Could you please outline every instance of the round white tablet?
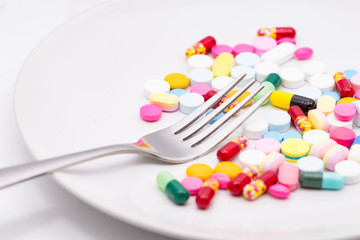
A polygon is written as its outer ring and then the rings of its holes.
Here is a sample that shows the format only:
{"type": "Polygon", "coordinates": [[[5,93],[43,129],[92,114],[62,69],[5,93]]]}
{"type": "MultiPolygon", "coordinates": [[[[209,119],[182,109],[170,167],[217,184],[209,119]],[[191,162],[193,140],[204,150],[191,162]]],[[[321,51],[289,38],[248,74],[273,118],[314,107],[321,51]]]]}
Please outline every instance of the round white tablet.
{"type": "Polygon", "coordinates": [[[235,79],[236,78],[244,74],[245,73],[246,75],[244,79],[238,84],[238,87],[242,87],[244,86],[251,81],[255,79],[255,73],[254,69],[248,66],[235,66],[231,71],[231,77],[235,79]]]}
{"type": "Polygon", "coordinates": [[[221,76],[214,78],[211,82],[211,86],[215,91],[219,91],[221,90],[232,81],[233,81],[233,78],[226,76],[221,76]]]}
{"type": "Polygon", "coordinates": [[[352,129],[352,123],[354,123],[350,120],[351,121],[341,121],[336,118],[333,112],[328,115],[327,114],[327,119],[330,125],[330,129],[328,130],[332,130],[334,128],[340,127],[344,127],[352,129]]]}
{"type": "Polygon", "coordinates": [[[326,132],[318,129],[311,129],[313,130],[306,131],[303,135],[303,140],[304,140],[310,144],[310,146],[326,138],[329,138],[329,133],[326,132]]]}
{"type": "Polygon", "coordinates": [[[354,118],[353,120],[354,124],[358,127],[360,127],[360,116],[358,113],[354,118]]]}
{"type": "Polygon", "coordinates": [[[214,73],[210,70],[209,69],[199,68],[200,69],[195,69],[191,70],[189,74],[190,84],[193,85],[200,83],[206,84],[210,86],[212,81],[214,77],[214,73]]]}
{"type": "Polygon", "coordinates": [[[200,94],[196,93],[188,93],[181,95],[179,99],[180,106],[179,108],[182,113],[189,114],[201,105],[204,101],[204,99],[200,94]]]}
{"type": "Polygon", "coordinates": [[[301,172],[319,172],[324,170],[324,163],[320,158],[312,156],[307,156],[299,159],[296,164],[301,172]]]}
{"type": "Polygon", "coordinates": [[[187,62],[190,67],[193,68],[205,68],[210,69],[213,64],[214,60],[210,56],[201,54],[196,54],[198,55],[194,55],[188,58],[187,62]]]}
{"type": "Polygon", "coordinates": [[[322,95],[322,91],[318,88],[313,86],[309,86],[307,85],[299,88],[295,91],[295,94],[306,97],[312,99],[316,102],[317,102],[317,99],[322,95]]]}
{"type": "Polygon", "coordinates": [[[256,64],[254,68],[256,75],[256,80],[260,82],[264,81],[270,73],[278,73],[279,69],[279,66],[275,63],[267,61],[263,61],[265,62],[260,62],[256,64]]]}
{"type": "Polygon", "coordinates": [[[303,64],[303,68],[302,68],[305,74],[305,80],[308,81],[309,81],[310,77],[314,75],[320,74],[324,74],[325,73],[327,68],[325,64],[319,61],[308,61],[303,64]]]}
{"type": "Polygon", "coordinates": [[[244,123],[242,132],[247,138],[256,140],[262,138],[262,137],[268,130],[268,123],[266,119],[260,118],[257,119],[251,118],[244,123]]]}
{"type": "Polygon", "coordinates": [[[274,110],[267,113],[267,117],[266,118],[268,122],[268,130],[271,131],[281,132],[285,132],[290,129],[291,123],[291,118],[289,114],[285,111],[278,110],[274,110]]]}
{"type": "Polygon", "coordinates": [[[156,80],[150,80],[145,83],[144,88],[144,96],[149,99],[150,99],[150,95],[153,93],[159,92],[160,93],[167,93],[170,91],[170,87],[169,83],[164,80],[160,80],[154,79],[156,80]]]}
{"type": "Polygon", "coordinates": [[[258,168],[260,168],[259,167],[266,155],[265,153],[259,150],[253,149],[246,149],[248,150],[241,151],[239,155],[240,164],[240,168],[243,169],[244,169],[247,167],[254,166],[258,168]]]}
{"type": "Polygon", "coordinates": [[[323,92],[330,92],[334,90],[334,80],[332,76],[325,74],[314,74],[316,75],[312,75],[309,79],[309,83],[310,85],[318,88],[323,92]]]}
{"type": "Polygon", "coordinates": [[[292,58],[294,57],[294,53],[296,49],[296,46],[293,44],[289,42],[284,42],[271,49],[263,54],[262,53],[261,59],[264,61],[268,61],[273,62],[280,65],[288,61],[292,58]]]}
{"type": "Polygon", "coordinates": [[[235,61],[237,65],[241,65],[248,66],[254,68],[254,67],[257,63],[261,61],[260,57],[256,54],[251,52],[242,52],[244,53],[240,53],[235,57],[235,61]]]}
{"type": "Polygon", "coordinates": [[[282,80],[281,85],[286,88],[298,88],[305,84],[305,74],[301,69],[294,67],[288,67],[281,70],[280,69],[279,75],[281,79],[282,80]]]}
{"type": "Polygon", "coordinates": [[[336,164],[335,167],[335,172],[345,177],[345,184],[355,184],[360,182],[360,165],[358,162],[346,160],[347,161],[342,161],[336,164]]]}

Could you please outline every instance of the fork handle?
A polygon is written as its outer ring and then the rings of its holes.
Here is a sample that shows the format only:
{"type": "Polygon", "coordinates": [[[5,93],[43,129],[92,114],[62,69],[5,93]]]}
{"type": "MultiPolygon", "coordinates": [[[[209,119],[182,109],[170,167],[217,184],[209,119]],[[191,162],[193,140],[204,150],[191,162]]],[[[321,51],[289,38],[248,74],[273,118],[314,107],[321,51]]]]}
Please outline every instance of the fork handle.
{"type": "Polygon", "coordinates": [[[28,163],[6,168],[0,169],[0,189],[41,176],[64,168],[84,162],[102,157],[118,154],[125,153],[132,153],[139,152],[139,149],[132,144],[117,144],[119,145],[114,145],[102,147],[61,156],[40,161],[28,163]]]}

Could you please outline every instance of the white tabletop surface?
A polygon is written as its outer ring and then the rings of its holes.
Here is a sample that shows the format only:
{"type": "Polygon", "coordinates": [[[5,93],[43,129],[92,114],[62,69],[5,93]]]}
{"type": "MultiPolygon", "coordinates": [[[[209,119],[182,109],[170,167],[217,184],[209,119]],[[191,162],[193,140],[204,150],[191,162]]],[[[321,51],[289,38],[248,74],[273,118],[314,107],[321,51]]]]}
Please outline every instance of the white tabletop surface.
{"type": "MultiPolygon", "coordinates": [[[[155,239],[160,240],[169,238],[142,230],[112,218],[100,212],[85,204],[57,185],[50,177],[46,176],[15,186],[0,191],[0,239],[14,240],[47,239],[75,239],[79,240],[104,239],[155,239]]],[[[0,130],[0,167],[5,167],[32,161],[31,156],[24,143],[16,125],[13,103],[13,94],[17,76],[25,59],[38,42],[55,28],[70,18],[86,9],[104,1],[102,0],[54,0],[50,1],[44,0],[0,0],[0,130]]]]}

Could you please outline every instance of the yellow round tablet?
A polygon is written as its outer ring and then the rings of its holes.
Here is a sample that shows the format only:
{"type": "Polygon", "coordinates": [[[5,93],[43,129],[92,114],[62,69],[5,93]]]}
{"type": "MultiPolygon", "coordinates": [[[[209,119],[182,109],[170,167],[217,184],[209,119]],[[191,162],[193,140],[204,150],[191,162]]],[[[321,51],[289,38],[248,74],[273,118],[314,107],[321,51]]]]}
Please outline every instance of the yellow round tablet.
{"type": "Polygon", "coordinates": [[[193,164],[188,167],[186,171],[187,176],[192,177],[197,177],[205,181],[212,176],[213,172],[213,169],[209,166],[205,164],[199,163],[195,164],[193,164]]]}
{"type": "Polygon", "coordinates": [[[214,74],[215,77],[224,76],[230,76],[231,69],[233,68],[234,64],[234,56],[230,53],[225,52],[218,55],[214,61],[212,68],[212,70],[214,74]]]}
{"type": "MultiPolygon", "coordinates": [[[[235,100],[239,103],[245,99],[246,97],[250,95],[250,92],[249,91],[245,91],[242,95],[239,96],[241,97],[239,97],[235,100]]],[[[235,93],[239,91],[237,90],[233,90],[229,92],[227,96],[229,98],[235,94],[235,93]]],[[[251,99],[245,106],[245,107],[250,105],[252,103],[253,99],[251,99]]]]}
{"type": "Polygon", "coordinates": [[[284,140],[281,144],[281,152],[287,157],[291,157],[295,158],[300,157],[307,155],[310,149],[310,147],[309,143],[304,140],[296,138],[291,138],[284,140]]]}
{"type": "Polygon", "coordinates": [[[179,88],[184,89],[189,86],[190,81],[188,77],[183,74],[179,73],[172,73],[165,76],[164,80],[169,83],[171,89],[179,88]]]}
{"type": "Polygon", "coordinates": [[[224,161],[225,162],[221,162],[215,166],[214,171],[214,173],[221,173],[227,175],[230,179],[234,179],[238,174],[242,172],[241,168],[236,164],[234,162],[224,161]]]}
{"type": "Polygon", "coordinates": [[[321,96],[318,98],[317,105],[317,109],[320,109],[326,116],[333,112],[336,104],[336,99],[334,97],[325,95],[326,96],[321,96]]]}
{"type": "Polygon", "coordinates": [[[343,103],[347,103],[351,104],[353,102],[359,100],[353,97],[344,97],[346,98],[342,98],[338,100],[337,104],[343,103]]]}

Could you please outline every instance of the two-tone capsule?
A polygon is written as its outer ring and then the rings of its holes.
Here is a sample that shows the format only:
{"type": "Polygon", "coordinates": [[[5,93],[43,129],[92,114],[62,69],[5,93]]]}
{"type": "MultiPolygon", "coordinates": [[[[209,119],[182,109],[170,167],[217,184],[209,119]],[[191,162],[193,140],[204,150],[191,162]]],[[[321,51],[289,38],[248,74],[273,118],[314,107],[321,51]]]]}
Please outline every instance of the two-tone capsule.
{"type": "MultiPolygon", "coordinates": [[[[261,99],[264,95],[271,91],[274,91],[279,87],[281,83],[281,79],[279,75],[275,73],[272,73],[268,75],[268,77],[260,84],[265,87],[254,97],[254,101],[256,102],[261,99]]],[[[269,100],[268,98],[263,104],[264,105],[268,104],[269,100]]]]}
{"type": "Polygon", "coordinates": [[[338,190],[342,188],[344,186],[345,182],[345,178],[339,174],[334,172],[302,172],[300,175],[300,183],[302,187],[307,188],[323,189],[338,190]]]}
{"type": "Polygon", "coordinates": [[[341,98],[348,97],[353,97],[355,93],[355,92],[350,82],[347,78],[345,74],[341,72],[338,72],[333,75],[333,76],[337,90],[339,91],[340,95],[341,98]]]}
{"type": "Polygon", "coordinates": [[[271,37],[277,40],[278,40],[285,37],[294,38],[295,38],[296,34],[296,32],[294,28],[290,27],[274,27],[272,28],[262,28],[257,31],[257,36],[266,36],[271,37]]]}
{"type": "Polygon", "coordinates": [[[219,187],[219,182],[214,178],[208,178],[204,183],[202,187],[198,193],[196,199],[196,203],[199,209],[204,209],[208,208],[211,202],[211,201],[219,187]]]}
{"type": "Polygon", "coordinates": [[[270,186],[276,184],[278,180],[277,174],[275,172],[271,171],[267,171],[264,173],[259,177],[255,180],[245,186],[243,190],[243,196],[248,200],[254,200],[266,192],[270,186]]]}
{"type": "Polygon", "coordinates": [[[238,137],[237,137],[218,150],[217,155],[218,160],[221,161],[229,161],[234,157],[243,149],[246,147],[247,147],[247,138],[244,136],[240,136],[238,137]]]}
{"type": "Polygon", "coordinates": [[[252,167],[252,166],[244,169],[244,171],[240,173],[229,183],[228,188],[230,191],[232,195],[237,196],[241,195],[243,192],[244,187],[248,184],[258,176],[258,171],[256,167],[252,167]]]}
{"type": "Polygon", "coordinates": [[[287,92],[276,90],[271,94],[270,99],[271,103],[276,107],[282,108],[283,109],[288,110],[290,107],[295,105],[300,107],[303,111],[306,115],[307,114],[309,110],[317,108],[316,107],[316,102],[312,99],[294,94],[289,93],[287,92]]]}
{"type": "Polygon", "coordinates": [[[172,174],[166,171],[161,171],[157,176],[156,180],[157,180],[158,185],[163,192],[175,203],[179,205],[181,205],[185,204],[189,197],[189,192],[182,186],[180,182],[175,179],[172,175],[172,174]]]}
{"type": "Polygon", "coordinates": [[[313,129],[312,125],[308,119],[308,117],[307,117],[299,106],[293,106],[289,108],[288,113],[289,114],[294,125],[298,131],[302,134],[312,129],[313,129]]]}
{"type": "Polygon", "coordinates": [[[216,45],[216,41],[214,37],[210,36],[208,36],[206,37],[195,44],[190,48],[187,49],[185,55],[186,53],[186,58],[188,58],[191,56],[198,54],[205,54],[211,51],[212,47],[216,45]]]}

